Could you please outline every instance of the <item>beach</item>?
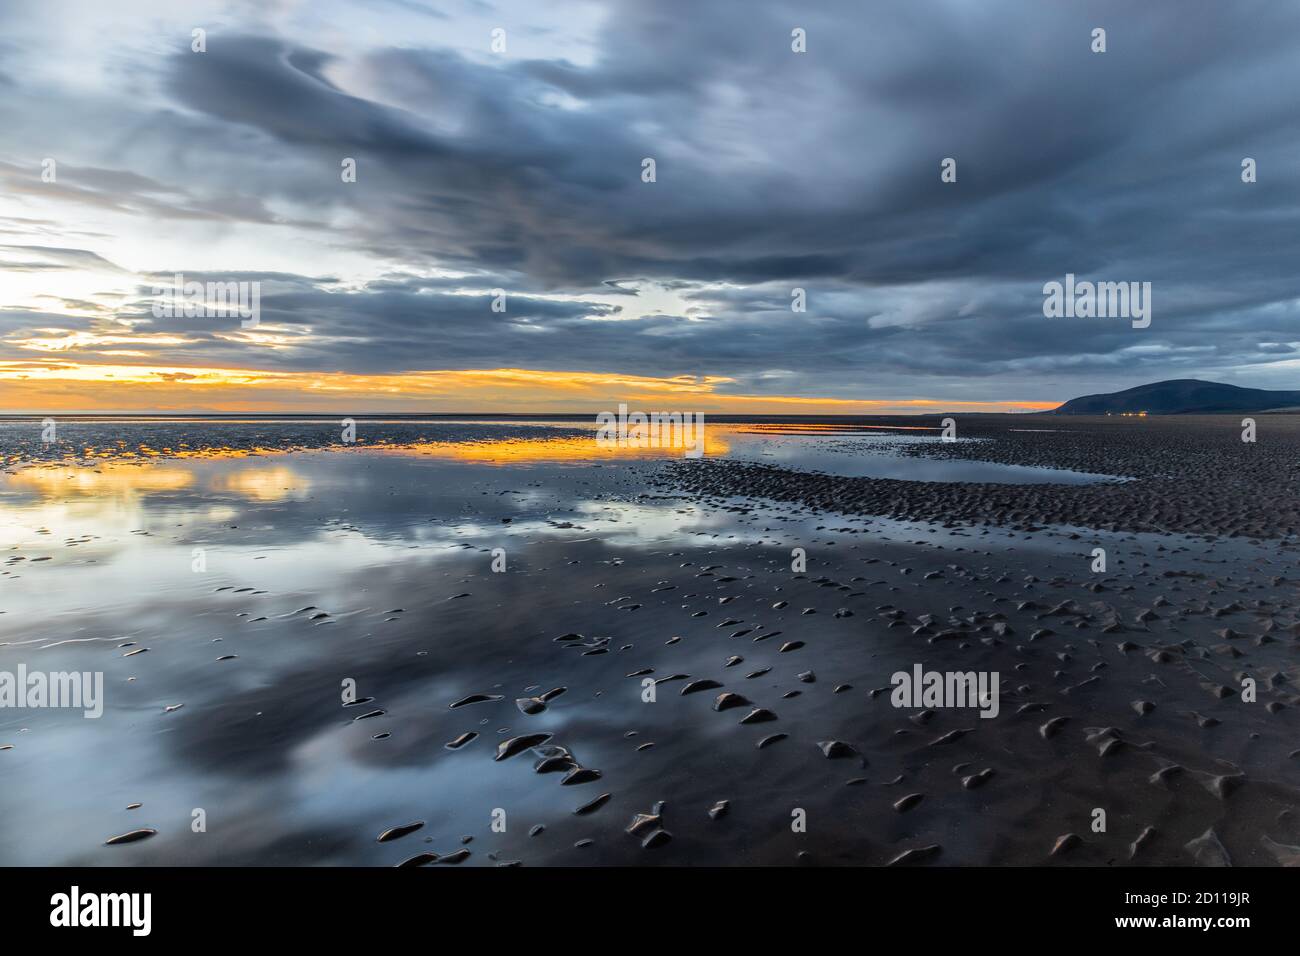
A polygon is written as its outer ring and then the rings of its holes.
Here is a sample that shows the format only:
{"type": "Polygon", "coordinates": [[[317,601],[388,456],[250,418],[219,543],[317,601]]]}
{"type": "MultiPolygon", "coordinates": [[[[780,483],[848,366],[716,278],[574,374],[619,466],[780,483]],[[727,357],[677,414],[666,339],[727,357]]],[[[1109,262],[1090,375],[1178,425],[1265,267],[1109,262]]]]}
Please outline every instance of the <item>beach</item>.
{"type": "Polygon", "coordinates": [[[1097,418],[1025,415],[957,415],[957,441],[942,441],[940,417],[710,422],[700,459],[669,447],[608,449],[595,441],[593,421],[356,420],[356,442],[343,442],[338,420],[90,420],[61,423],[59,442],[41,442],[39,422],[2,423],[5,568],[0,583],[0,671],[103,674],[102,716],[71,707],[0,709],[0,862],[7,865],[720,866],[867,865],[1281,865],[1300,854],[1300,744],[1296,741],[1300,415],[1258,415],[1258,440],[1242,442],[1240,416],[1097,418]],[[894,704],[895,674],[981,674],[997,687],[997,707],[894,704]]]}

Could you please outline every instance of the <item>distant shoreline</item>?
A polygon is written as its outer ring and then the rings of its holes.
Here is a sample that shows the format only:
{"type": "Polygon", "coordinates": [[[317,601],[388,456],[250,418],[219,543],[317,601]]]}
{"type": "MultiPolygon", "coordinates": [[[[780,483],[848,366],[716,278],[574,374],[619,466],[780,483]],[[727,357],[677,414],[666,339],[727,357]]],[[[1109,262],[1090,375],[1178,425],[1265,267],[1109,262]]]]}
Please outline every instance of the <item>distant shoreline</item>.
{"type": "MultiPolygon", "coordinates": [[[[337,421],[345,417],[361,420],[426,421],[554,421],[595,422],[597,412],[517,413],[485,412],[431,413],[403,412],[342,412],[330,413],[285,411],[272,413],[136,412],[96,413],[61,412],[0,413],[0,421],[38,421],[46,417],[64,420],[107,421],[127,420],[190,421],[337,421]]],[[[1010,413],[964,412],[950,410],[872,415],[825,415],[703,413],[705,421],[732,424],[767,423],[855,423],[899,419],[911,421],[949,416],[1023,416],[1037,413],[1015,412],[1010,413]]]]}

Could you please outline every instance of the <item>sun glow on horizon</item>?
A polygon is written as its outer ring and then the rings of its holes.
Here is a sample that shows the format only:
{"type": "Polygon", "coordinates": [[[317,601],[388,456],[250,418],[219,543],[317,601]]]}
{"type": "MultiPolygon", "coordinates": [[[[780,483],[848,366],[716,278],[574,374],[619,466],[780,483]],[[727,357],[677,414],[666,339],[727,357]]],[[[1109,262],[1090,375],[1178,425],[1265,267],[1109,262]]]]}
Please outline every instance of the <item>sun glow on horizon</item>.
{"type": "Polygon", "coordinates": [[[0,407],[6,414],[152,412],[371,412],[394,411],[427,412],[557,413],[616,408],[620,402],[648,410],[667,408],[717,414],[880,414],[953,410],[997,412],[1046,410],[1060,402],[1022,401],[960,401],[927,398],[871,399],[733,393],[723,390],[736,382],[732,377],[710,375],[644,376],[615,373],[507,368],[414,371],[386,374],[115,364],[95,364],[50,360],[0,361],[0,407]]]}

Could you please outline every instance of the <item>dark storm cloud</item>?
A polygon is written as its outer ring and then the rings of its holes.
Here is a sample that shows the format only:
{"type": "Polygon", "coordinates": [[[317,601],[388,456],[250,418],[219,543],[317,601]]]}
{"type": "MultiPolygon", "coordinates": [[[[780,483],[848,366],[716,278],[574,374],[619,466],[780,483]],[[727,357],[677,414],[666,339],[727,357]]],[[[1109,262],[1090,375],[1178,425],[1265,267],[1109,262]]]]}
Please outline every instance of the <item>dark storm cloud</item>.
{"type": "MultiPolygon", "coordinates": [[[[961,0],[873,4],[611,2],[590,63],[489,56],[440,43],[437,26],[356,52],[316,48],[311,37],[224,33],[202,56],[183,51],[160,64],[158,82],[186,139],[202,142],[207,163],[194,174],[229,181],[241,167],[257,172],[236,194],[239,218],[268,223],[290,207],[300,228],[412,272],[435,267],[466,270],[470,278],[437,280],[396,275],[348,290],[303,277],[268,280],[262,323],[311,331],[290,347],[267,352],[218,336],[208,320],[190,321],[196,344],[166,352],[169,360],[366,371],[501,365],[656,374],[718,374],[796,394],[1042,398],[1191,374],[1222,378],[1254,365],[1259,384],[1282,386],[1265,366],[1293,357],[1300,283],[1300,6],[1258,2],[1038,3],[961,0]],[[1044,319],[1041,286],[1066,274],[1154,284],[1153,326],[1137,331],[1123,321],[1044,319]],[[685,314],[641,316],[633,291],[676,290],[685,314]],[[508,314],[492,314],[482,291],[499,286],[514,293],[508,314]],[[790,312],[791,287],[807,289],[809,312],[790,312]],[[1258,160],[1259,183],[1241,183],[1242,157],[1258,160]],[[351,216],[346,236],[320,225],[340,211],[351,216]],[[940,183],[942,158],[957,158],[958,183],[940,183]],[[807,29],[808,53],[791,53],[790,29],[807,29]],[[358,160],[356,184],[338,180],[343,157],[358,160]],[[1107,29],[1107,53],[1090,52],[1090,31],[1107,29]],[[657,183],[640,181],[642,158],[657,160],[657,183]],[[628,299],[621,313],[598,298],[628,299]]],[[[171,175],[102,171],[79,184],[85,202],[117,202],[169,215],[215,213],[218,194],[171,175]]],[[[140,301],[126,310],[144,332],[164,330],[140,301]]],[[[453,15],[411,0],[390,1],[433,17],[453,15]]]]}

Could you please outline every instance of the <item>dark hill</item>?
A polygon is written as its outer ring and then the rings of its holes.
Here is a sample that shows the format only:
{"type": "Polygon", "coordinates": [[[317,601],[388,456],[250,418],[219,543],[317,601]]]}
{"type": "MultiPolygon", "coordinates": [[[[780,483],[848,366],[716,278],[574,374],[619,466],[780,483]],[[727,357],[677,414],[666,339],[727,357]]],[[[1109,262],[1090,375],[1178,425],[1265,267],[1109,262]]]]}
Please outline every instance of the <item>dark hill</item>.
{"type": "Polygon", "coordinates": [[[1231,385],[1188,379],[1153,383],[1114,393],[1083,396],[1066,402],[1047,414],[1084,415],[1098,415],[1143,412],[1154,415],[1255,412],[1300,407],[1300,391],[1279,391],[1245,388],[1231,385]]]}

